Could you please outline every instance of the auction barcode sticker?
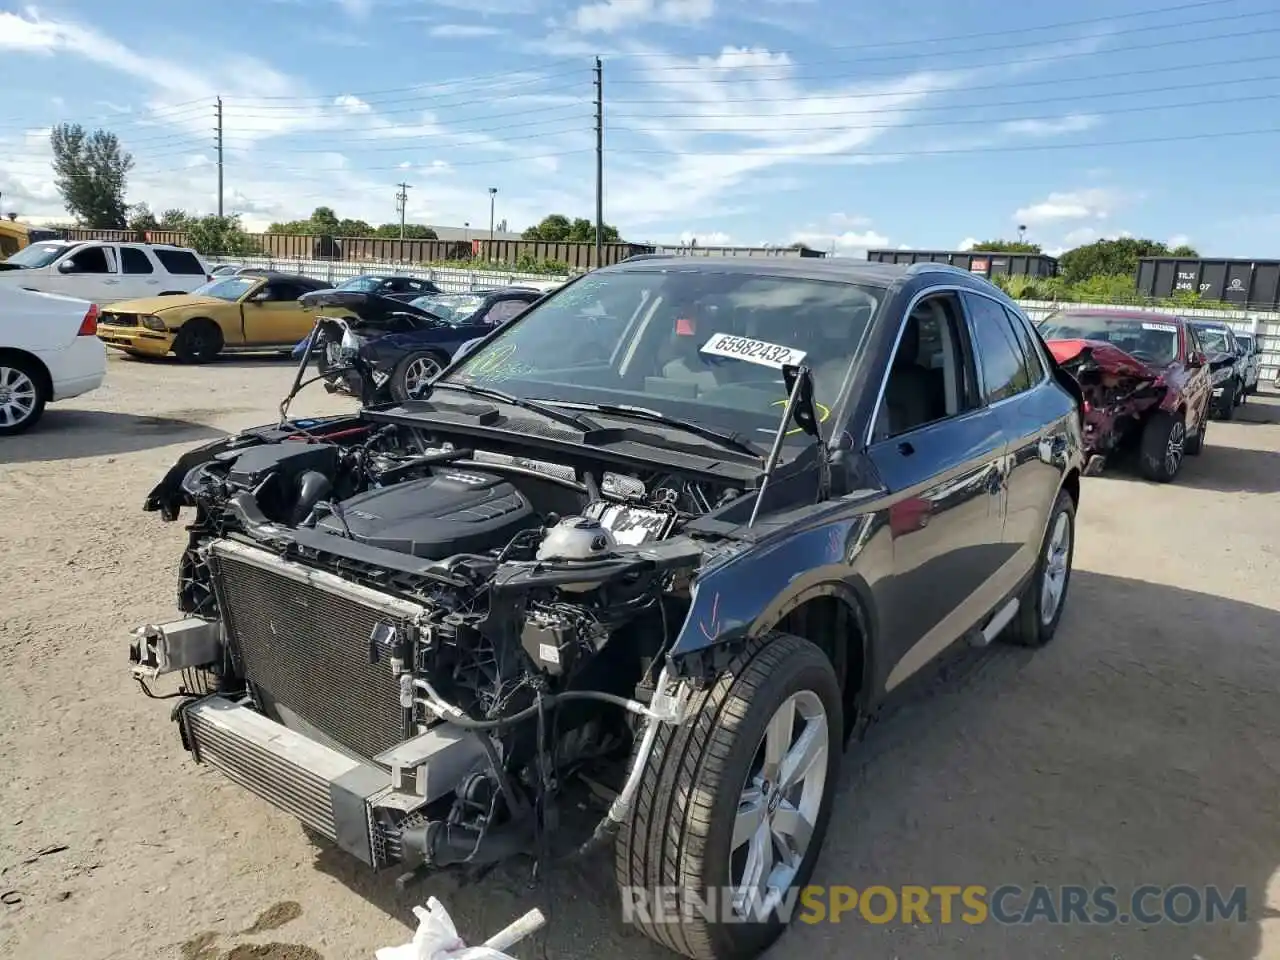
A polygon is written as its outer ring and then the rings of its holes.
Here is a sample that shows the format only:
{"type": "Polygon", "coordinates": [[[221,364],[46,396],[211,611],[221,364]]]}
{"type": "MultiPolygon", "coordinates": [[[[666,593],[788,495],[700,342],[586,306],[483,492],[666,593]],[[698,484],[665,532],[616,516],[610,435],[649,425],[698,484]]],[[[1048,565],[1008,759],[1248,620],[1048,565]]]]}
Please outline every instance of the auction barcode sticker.
{"type": "Polygon", "coordinates": [[[806,355],[804,351],[782,345],[717,332],[700,348],[700,352],[716,356],[740,359],[749,362],[777,369],[787,365],[799,365],[806,355]]]}
{"type": "Polygon", "coordinates": [[[1177,326],[1170,324],[1143,322],[1141,327],[1145,330],[1177,333],[1177,326]]]}

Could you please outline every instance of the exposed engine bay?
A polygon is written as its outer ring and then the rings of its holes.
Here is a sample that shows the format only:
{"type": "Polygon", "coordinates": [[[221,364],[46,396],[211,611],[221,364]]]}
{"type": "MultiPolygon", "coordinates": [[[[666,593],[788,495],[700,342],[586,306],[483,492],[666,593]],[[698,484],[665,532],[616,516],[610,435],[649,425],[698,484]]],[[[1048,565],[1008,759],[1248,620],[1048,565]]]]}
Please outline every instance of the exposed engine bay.
{"type": "Polygon", "coordinates": [[[484,864],[527,850],[555,813],[551,798],[591,766],[591,791],[617,804],[628,786],[608,783],[610,764],[624,763],[646,727],[678,715],[680,694],[666,686],[663,656],[689,606],[689,582],[703,561],[704,544],[683,532],[689,522],[716,512],[744,512],[754,499],[739,486],[661,471],[587,470],[453,446],[421,431],[349,417],[260,428],[184,456],[146,504],[173,520],[183,506],[196,510],[181,565],[179,607],[187,619],[139,630],[131,655],[143,687],[161,673],[181,673],[187,698],[176,712],[187,748],[376,868],[399,862],[409,873],[457,863],[484,864]]]}

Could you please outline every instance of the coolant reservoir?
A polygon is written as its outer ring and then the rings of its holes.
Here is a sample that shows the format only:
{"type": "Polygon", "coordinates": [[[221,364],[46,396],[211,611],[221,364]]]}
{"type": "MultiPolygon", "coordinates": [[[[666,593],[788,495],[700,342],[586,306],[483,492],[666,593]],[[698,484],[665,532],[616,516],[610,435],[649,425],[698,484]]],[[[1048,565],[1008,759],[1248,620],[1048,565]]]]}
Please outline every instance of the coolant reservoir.
{"type": "Polygon", "coordinates": [[[609,556],[615,551],[617,544],[613,534],[601,524],[599,520],[586,517],[570,517],[564,519],[548,531],[538,549],[536,556],[539,561],[584,561],[609,556]]]}

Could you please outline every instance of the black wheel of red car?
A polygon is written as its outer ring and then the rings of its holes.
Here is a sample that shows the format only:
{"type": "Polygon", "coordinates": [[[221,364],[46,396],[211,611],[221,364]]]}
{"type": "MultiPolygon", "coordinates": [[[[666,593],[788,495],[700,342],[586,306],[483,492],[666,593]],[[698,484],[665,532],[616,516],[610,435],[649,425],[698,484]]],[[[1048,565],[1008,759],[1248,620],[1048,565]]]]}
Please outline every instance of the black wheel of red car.
{"type": "Polygon", "coordinates": [[[448,360],[434,351],[416,351],[405,356],[396,365],[389,382],[389,389],[394,399],[400,403],[419,395],[423,387],[448,364],[448,360]]]}
{"type": "Polygon", "coordinates": [[[830,659],[812,642],[790,634],[772,633],[751,641],[690,704],[691,716],[684,725],[662,725],[643,775],[633,809],[616,842],[615,875],[626,902],[636,908],[626,918],[657,943],[694,960],[730,960],[757,956],[784,932],[787,899],[809,882],[829,822],[843,745],[842,696],[830,659]]]}
{"type": "Polygon", "coordinates": [[[1183,444],[1183,453],[1187,454],[1191,457],[1198,457],[1204,450],[1204,431],[1208,430],[1208,413],[1207,410],[1201,418],[1201,423],[1198,430],[1187,438],[1187,443],[1183,444]]]}
{"type": "Polygon", "coordinates": [[[1075,501],[1066,489],[1060,490],[1050,515],[1037,564],[1033,573],[1019,597],[1019,608],[1013,620],[1002,636],[1005,642],[1024,647],[1042,647],[1054,638],[1064,608],[1073,564],[1074,546],[1075,501]]]}
{"type": "Polygon", "coordinates": [[[1139,463],[1142,474],[1146,479],[1166,484],[1174,479],[1181,468],[1186,450],[1187,436],[1184,414],[1158,411],[1147,422],[1143,429],[1140,445],[1139,463]]]}
{"type": "Polygon", "coordinates": [[[184,323],[174,340],[172,351],[179,360],[185,363],[207,363],[216,358],[223,346],[223,338],[221,330],[214,321],[203,318],[195,318],[184,323]]]}

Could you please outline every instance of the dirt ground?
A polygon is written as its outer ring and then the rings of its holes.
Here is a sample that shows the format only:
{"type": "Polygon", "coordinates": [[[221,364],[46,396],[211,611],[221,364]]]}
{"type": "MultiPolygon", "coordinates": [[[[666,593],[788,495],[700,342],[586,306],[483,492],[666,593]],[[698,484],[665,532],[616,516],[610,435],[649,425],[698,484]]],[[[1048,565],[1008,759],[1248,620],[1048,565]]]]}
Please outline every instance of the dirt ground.
{"type": "MultiPolygon", "coordinates": [[[[981,884],[1246,885],[1247,922],[1206,925],[869,925],[861,920],[794,927],[772,956],[891,958],[1135,958],[1225,960],[1280,956],[1280,463],[1280,397],[1251,399],[1237,422],[1212,424],[1204,456],[1190,459],[1178,484],[1160,489],[1123,474],[1085,481],[1069,604],[1056,642],[1035,654],[998,647],[953,658],[847,754],[836,814],[815,882],[825,884],[981,884]]],[[[164,704],[144,699],[127,673],[126,634],[135,624],[171,615],[182,529],[139,511],[143,494],[184,447],[271,418],[292,371],[277,361],[241,360],[194,368],[113,358],[103,390],[51,408],[40,431],[0,442],[0,953],[16,960],[248,960],[371,958],[375,948],[408,940],[413,906],[434,892],[448,906],[464,936],[479,940],[532,906],[551,907],[550,932],[520,955],[572,958],[669,956],[625,927],[608,877],[560,870],[533,889],[524,870],[502,870],[475,887],[440,879],[400,895],[391,880],[312,847],[295,821],[187,759],[164,704]]],[[[316,390],[295,409],[318,414],[346,406],[316,390]]]]}

